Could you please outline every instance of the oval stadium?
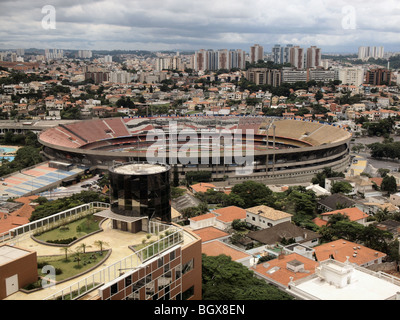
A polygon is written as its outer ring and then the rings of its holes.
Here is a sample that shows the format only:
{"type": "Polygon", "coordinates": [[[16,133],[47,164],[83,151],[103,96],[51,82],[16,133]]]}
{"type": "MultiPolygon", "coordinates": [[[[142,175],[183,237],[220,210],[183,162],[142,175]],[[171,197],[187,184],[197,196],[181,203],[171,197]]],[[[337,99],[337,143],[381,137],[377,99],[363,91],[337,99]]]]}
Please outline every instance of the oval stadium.
{"type": "Polygon", "coordinates": [[[39,141],[44,146],[43,153],[48,160],[63,161],[106,170],[116,162],[144,161],[163,162],[174,167],[183,179],[186,173],[192,171],[211,171],[213,181],[224,181],[231,186],[251,179],[268,184],[288,184],[309,182],[316,173],[327,167],[342,172],[346,170],[350,163],[350,147],[351,133],[341,127],[318,122],[258,117],[228,117],[198,116],[192,117],[119,118],[96,119],[59,125],[44,131],[39,136],[39,141]],[[251,162],[235,162],[235,154],[242,160],[246,156],[251,162]],[[238,168],[251,166],[251,170],[238,174],[238,168]],[[149,152],[156,158],[149,159],[149,152]]]}

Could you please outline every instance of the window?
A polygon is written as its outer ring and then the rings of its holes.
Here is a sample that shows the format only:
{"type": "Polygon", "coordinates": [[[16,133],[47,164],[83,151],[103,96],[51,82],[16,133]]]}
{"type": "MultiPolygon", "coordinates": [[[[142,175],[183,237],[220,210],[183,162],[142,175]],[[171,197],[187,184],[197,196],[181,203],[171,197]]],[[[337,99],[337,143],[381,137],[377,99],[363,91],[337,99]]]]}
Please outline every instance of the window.
{"type": "Polygon", "coordinates": [[[190,261],[183,265],[182,270],[182,274],[184,274],[190,271],[194,268],[194,261],[192,258],[190,261]]]}
{"type": "Polygon", "coordinates": [[[168,272],[170,270],[169,263],[168,263],[164,265],[164,273],[168,272]]]}
{"type": "Polygon", "coordinates": [[[182,300],[187,300],[194,295],[194,286],[190,287],[189,289],[182,293],[182,300]]]}
{"type": "Polygon", "coordinates": [[[118,283],[114,284],[111,286],[111,296],[117,293],[118,291],[118,283]]]}
{"type": "Polygon", "coordinates": [[[174,251],[170,253],[170,261],[174,260],[175,258],[175,251],[174,251]]]}
{"type": "Polygon", "coordinates": [[[163,265],[163,257],[159,258],[161,259],[158,259],[158,268],[162,267],[163,265]]]}
{"type": "Polygon", "coordinates": [[[125,287],[127,287],[131,285],[132,283],[132,277],[131,275],[125,278],[125,287]]]}

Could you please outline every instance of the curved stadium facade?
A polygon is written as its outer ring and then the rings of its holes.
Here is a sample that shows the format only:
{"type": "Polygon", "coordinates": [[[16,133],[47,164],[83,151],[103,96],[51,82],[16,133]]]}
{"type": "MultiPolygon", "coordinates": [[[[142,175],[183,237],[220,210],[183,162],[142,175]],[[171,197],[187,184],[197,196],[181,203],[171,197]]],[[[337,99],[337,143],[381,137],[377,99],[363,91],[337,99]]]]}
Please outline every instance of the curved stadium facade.
{"type": "Polygon", "coordinates": [[[156,143],[166,145],[160,148],[165,156],[165,163],[175,167],[183,178],[188,171],[210,171],[214,181],[224,180],[234,185],[248,179],[270,184],[297,183],[309,182],[314,175],[326,167],[329,167],[336,171],[345,171],[350,163],[350,147],[351,133],[341,127],[317,122],[257,117],[222,117],[204,116],[198,117],[119,118],[101,119],[81,121],[52,128],[40,133],[39,140],[44,147],[42,152],[50,160],[66,161],[104,169],[111,167],[115,162],[149,161],[149,151],[156,143]],[[230,147],[232,154],[240,149],[241,153],[251,145],[251,172],[244,175],[237,174],[238,167],[245,166],[226,160],[226,152],[230,147]],[[230,132],[238,137],[241,143],[224,144],[221,132],[230,132]],[[188,132],[195,140],[176,138],[176,133],[188,132]],[[170,161],[182,148],[191,152],[179,153],[180,157],[176,165],[170,161]],[[171,121],[176,125],[171,131],[171,121]]]}

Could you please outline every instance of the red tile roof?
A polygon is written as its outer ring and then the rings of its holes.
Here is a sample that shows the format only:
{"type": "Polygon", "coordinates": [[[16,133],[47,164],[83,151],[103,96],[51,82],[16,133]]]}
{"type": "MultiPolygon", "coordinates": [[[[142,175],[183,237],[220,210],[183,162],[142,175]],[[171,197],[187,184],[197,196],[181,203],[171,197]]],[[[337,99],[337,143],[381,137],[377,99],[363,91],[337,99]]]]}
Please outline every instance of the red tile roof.
{"type": "Polygon", "coordinates": [[[202,240],[202,242],[205,242],[229,236],[229,234],[214,227],[208,227],[200,229],[196,230],[193,230],[192,232],[199,236],[202,240]]]}
{"type": "Polygon", "coordinates": [[[208,183],[203,183],[203,182],[191,186],[192,189],[196,192],[206,192],[207,190],[216,188],[216,186],[212,184],[208,183]]]}
{"type": "Polygon", "coordinates": [[[231,222],[237,219],[246,219],[246,210],[243,209],[239,207],[233,206],[229,206],[231,207],[227,207],[215,210],[213,212],[217,214],[217,220],[219,220],[225,222],[231,222]]]}
{"type": "Polygon", "coordinates": [[[319,264],[315,261],[295,253],[287,255],[282,255],[281,258],[270,260],[265,263],[258,264],[253,270],[258,273],[275,281],[287,287],[292,277],[294,281],[307,277],[311,275],[315,272],[315,269],[319,264]],[[295,272],[287,268],[287,264],[293,261],[303,263],[305,272],[295,272]]]}
{"type": "Polygon", "coordinates": [[[327,212],[320,215],[323,216],[327,216],[337,214],[342,214],[347,216],[350,220],[351,221],[357,221],[367,217],[370,216],[359,209],[355,207],[353,208],[348,208],[340,209],[335,211],[327,212]]]}
{"type": "Polygon", "coordinates": [[[386,256],[386,254],[352,242],[343,239],[339,239],[319,246],[314,247],[315,253],[318,261],[323,261],[329,259],[332,254],[334,259],[344,263],[347,259],[349,256],[349,262],[354,263],[360,266],[365,264],[369,262],[386,256]]]}
{"type": "Polygon", "coordinates": [[[23,206],[13,212],[5,219],[3,214],[1,215],[0,226],[0,233],[6,232],[12,229],[28,223],[32,213],[34,211],[34,207],[30,206],[31,201],[37,199],[39,196],[32,196],[28,197],[24,197],[16,199],[15,201],[23,203],[23,206]]]}
{"type": "Polygon", "coordinates": [[[216,240],[208,242],[202,245],[202,253],[206,254],[208,256],[218,256],[222,254],[226,255],[231,257],[233,261],[236,261],[250,256],[249,254],[233,248],[220,241],[216,240]]]}

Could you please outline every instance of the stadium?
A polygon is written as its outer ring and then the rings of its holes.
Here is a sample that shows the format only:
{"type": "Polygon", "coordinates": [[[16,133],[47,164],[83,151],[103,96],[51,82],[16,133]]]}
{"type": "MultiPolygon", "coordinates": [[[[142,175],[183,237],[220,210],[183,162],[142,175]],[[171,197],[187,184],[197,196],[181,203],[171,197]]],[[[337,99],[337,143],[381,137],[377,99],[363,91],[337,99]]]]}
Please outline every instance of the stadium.
{"type": "Polygon", "coordinates": [[[107,169],[116,162],[130,162],[134,161],[163,162],[173,167],[172,172],[177,171],[183,180],[187,172],[200,171],[212,172],[212,180],[217,183],[232,185],[249,180],[259,181],[268,184],[308,183],[316,173],[327,167],[342,172],[346,170],[350,163],[350,147],[351,133],[341,127],[320,122],[261,117],[207,116],[191,117],[113,118],[82,121],[66,124],[62,124],[44,131],[39,135],[39,141],[44,146],[43,155],[50,160],[81,164],[94,169],[107,169]],[[241,162],[235,161],[235,154],[241,162]],[[252,169],[241,172],[243,168],[252,169]],[[155,157],[149,159],[149,153],[155,157]]]}

